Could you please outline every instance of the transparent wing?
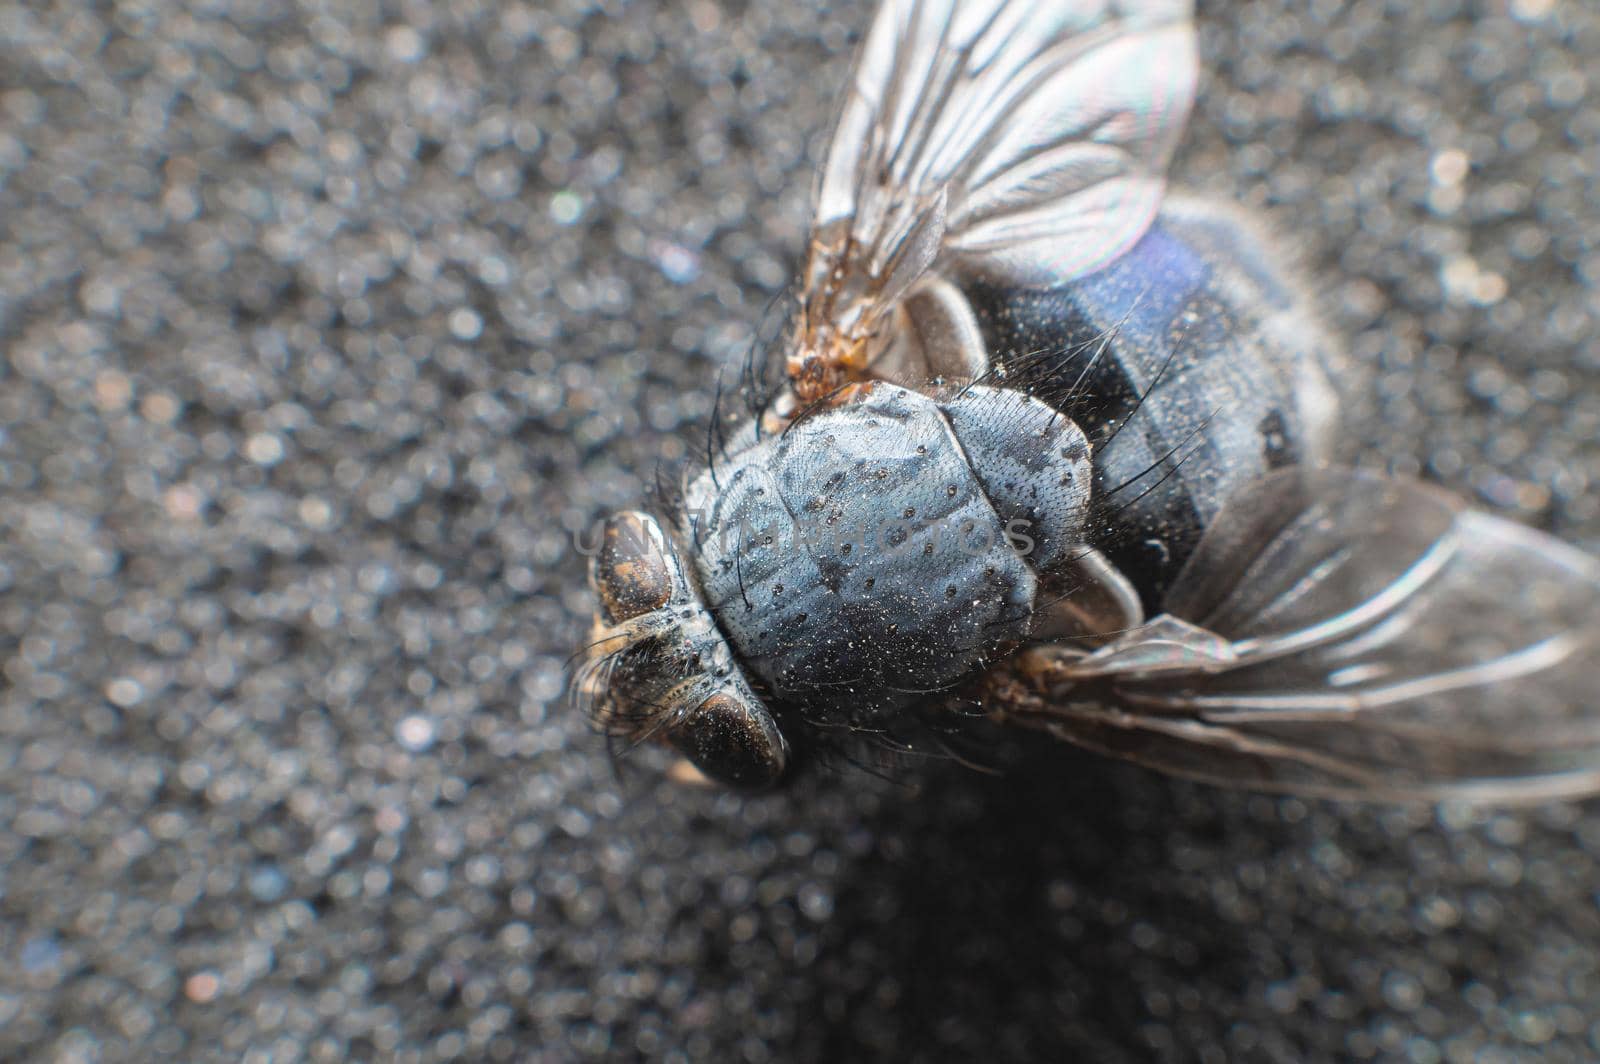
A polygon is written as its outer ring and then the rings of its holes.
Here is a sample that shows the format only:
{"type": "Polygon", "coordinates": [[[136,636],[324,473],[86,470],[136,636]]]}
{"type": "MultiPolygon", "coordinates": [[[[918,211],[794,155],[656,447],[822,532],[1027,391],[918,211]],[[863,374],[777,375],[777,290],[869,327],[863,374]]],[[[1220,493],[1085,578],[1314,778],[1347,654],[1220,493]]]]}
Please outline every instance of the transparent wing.
{"type": "Polygon", "coordinates": [[[1116,258],[1145,232],[1159,208],[1165,169],[1193,100],[1198,67],[1189,0],[884,0],[858,54],[816,193],[813,234],[803,286],[800,345],[790,371],[864,361],[866,342],[899,300],[938,261],[1022,284],[1059,284],[1091,272],[1116,258]]]}
{"type": "Polygon", "coordinates": [[[1264,480],[1224,510],[1178,578],[1162,616],[1092,653],[1053,648],[1031,651],[1020,664],[1034,695],[1017,716],[1081,745],[1189,777],[1291,792],[1358,798],[1532,800],[1600,792],[1600,561],[1543,533],[1465,508],[1463,501],[1425,485],[1343,470],[1287,470],[1264,480]]]}

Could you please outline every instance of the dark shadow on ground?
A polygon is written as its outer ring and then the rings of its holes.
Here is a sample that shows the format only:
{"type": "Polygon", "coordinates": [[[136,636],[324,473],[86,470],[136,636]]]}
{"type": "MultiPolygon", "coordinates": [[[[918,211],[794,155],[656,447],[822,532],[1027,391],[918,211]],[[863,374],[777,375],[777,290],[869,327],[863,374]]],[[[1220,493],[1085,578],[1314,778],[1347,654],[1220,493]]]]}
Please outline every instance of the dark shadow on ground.
{"type": "Polygon", "coordinates": [[[1424,945],[1404,917],[1388,926],[1363,926],[1361,899],[1328,902],[1340,889],[1340,869],[1354,862],[1382,885],[1406,883],[1406,834],[1360,810],[1350,832],[1338,807],[1265,798],[1163,779],[1146,772],[1043,741],[1026,745],[998,778],[948,764],[923,773],[921,791],[884,804],[873,851],[844,872],[815,970],[805,1058],[981,1061],[1196,1059],[1196,1047],[1228,1047],[1229,1059],[1309,1059],[1343,1055],[1352,994],[1382,999],[1372,987],[1358,986],[1377,932],[1389,934],[1383,948],[1414,953],[1424,945]]]}

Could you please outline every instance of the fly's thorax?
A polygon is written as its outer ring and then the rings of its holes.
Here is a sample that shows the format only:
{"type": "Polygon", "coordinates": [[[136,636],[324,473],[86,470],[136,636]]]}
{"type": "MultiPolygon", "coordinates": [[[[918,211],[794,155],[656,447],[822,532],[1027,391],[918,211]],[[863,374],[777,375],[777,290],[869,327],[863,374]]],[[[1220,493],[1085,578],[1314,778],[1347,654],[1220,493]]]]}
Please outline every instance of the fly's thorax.
{"type": "Polygon", "coordinates": [[[814,413],[719,460],[688,486],[681,538],[688,544],[708,608],[746,666],[781,702],[803,706],[811,717],[845,725],[871,723],[926,694],[955,684],[1028,631],[1040,572],[1059,560],[1082,518],[1089,488],[1088,448],[1077,428],[1043,404],[1003,389],[973,388],[943,401],[893,385],[875,385],[848,404],[814,413]]]}
{"type": "Polygon", "coordinates": [[[708,777],[731,786],[753,788],[774,784],[784,771],[788,748],[771,715],[751,689],[727,642],[704,605],[674,541],[648,513],[623,512],[605,522],[600,550],[591,567],[591,583],[599,600],[592,642],[575,678],[574,691],[596,727],[630,744],[656,738],[678,749],[708,777]]]}
{"type": "Polygon", "coordinates": [[[1079,425],[1042,401],[1015,390],[973,386],[939,404],[991,506],[1010,529],[1025,529],[1032,542],[1025,552],[1030,563],[1040,574],[1058,570],[1081,540],[1090,505],[1092,485],[1091,447],[1079,425]]]}

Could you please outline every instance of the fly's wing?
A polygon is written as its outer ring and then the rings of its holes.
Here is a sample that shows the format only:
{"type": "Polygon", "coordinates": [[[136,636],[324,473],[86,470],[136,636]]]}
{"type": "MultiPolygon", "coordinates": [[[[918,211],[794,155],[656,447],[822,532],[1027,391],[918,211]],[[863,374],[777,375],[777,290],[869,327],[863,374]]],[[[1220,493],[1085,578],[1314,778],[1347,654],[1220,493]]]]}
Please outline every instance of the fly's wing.
{"type": "Polygon", "coordinates": [[[1037,701],[1015,715],[1080,745],[1192,778],[1306,794],[1375,799],[1535,800],[1600,792],[1600,561],[1547,535],[1467,508],[1462,501],[1425,485],[1350,471],[1289,469],[1265,479],[1223,510],[1180,575],[1160,617],[1095,652],[1025,655],[1037,701]],[[1079,701],[1093,692],[1108,701],[1100,706],[1079,701]]]}
{"type": "Polygon", "coordinates": [[[812,237],[803,285],[798,343],[788,367],[801,393],[845,380],[869,358],[868,344],[904,295],[931,270],[947,266],[979,271],[1019,284],[1061,284],[1105,266],[1138,240],[1154,219],[1164,187],[1163,173],[1192,103],[1198,71],[1190,0],[884,0],[858,54],[816,193],[812,237]]]}

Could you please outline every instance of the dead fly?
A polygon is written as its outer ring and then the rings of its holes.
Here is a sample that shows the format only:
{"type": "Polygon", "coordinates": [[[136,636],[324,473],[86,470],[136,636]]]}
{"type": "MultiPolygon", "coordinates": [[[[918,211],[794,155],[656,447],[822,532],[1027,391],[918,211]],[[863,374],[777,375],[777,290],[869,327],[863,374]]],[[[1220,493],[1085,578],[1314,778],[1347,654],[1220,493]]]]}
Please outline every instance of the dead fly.
{"type": "Polygon", "coordinates": [[[668,520],[633,511],[610,518],[592,572],[600,609],[573,690],[596,724],[624,741],[664,740],[712,779],[747,788],[778,782],[797,748],[833,733],[895,739],[920,727],[950,733],[977,719],[1042,729],[1069,742],[1189,777],[1300,793],[1359,797],[1532,799],[1600,790],[1600,730],[1593,671],[1600,654],[1600,564],[1574,548],[1421,484],[1327,465],[1337,414],[1328,341],[1254,227],[1233,211],[1167,194],[1163,174],[1195,95],[1197,57],[1189,3],[1176,0],[887,0],[860,47],[816,193],[811,241],[785,346],[783,391],[717,447],[668,520]]]}

